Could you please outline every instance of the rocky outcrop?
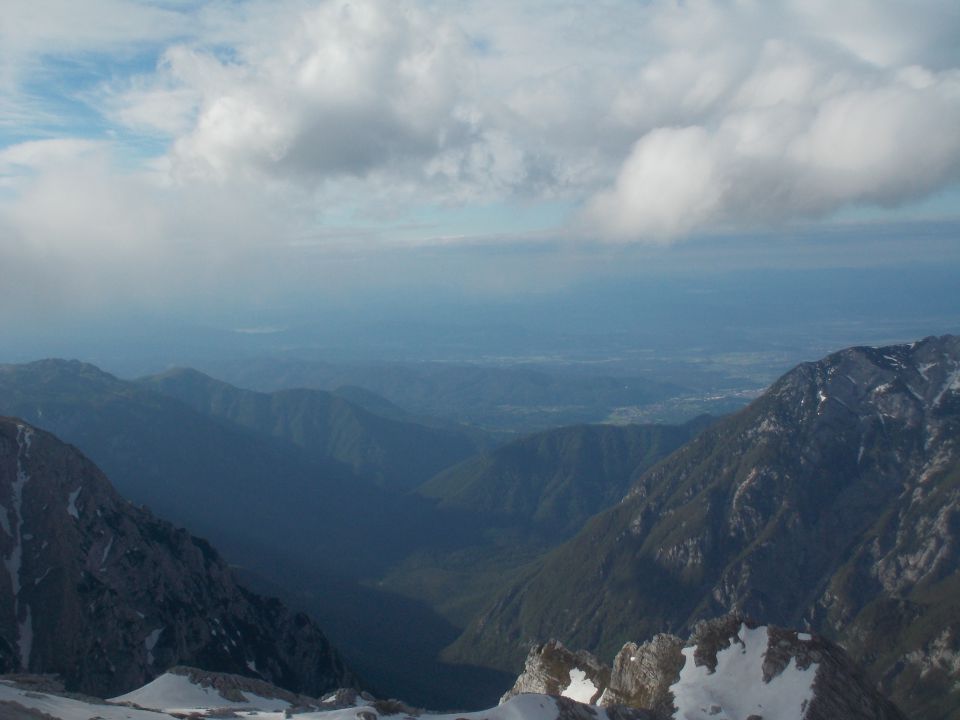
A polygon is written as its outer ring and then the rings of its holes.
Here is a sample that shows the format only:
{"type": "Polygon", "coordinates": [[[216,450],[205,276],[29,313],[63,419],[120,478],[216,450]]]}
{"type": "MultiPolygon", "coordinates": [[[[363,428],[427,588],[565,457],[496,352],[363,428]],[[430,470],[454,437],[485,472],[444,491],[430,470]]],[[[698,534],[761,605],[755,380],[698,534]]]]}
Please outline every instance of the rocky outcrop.
{"type": "Polygon", "coordinates": [[[683,665],[683,656],[681,652],[684,643],[681,638],[668,634],[659,634],[643,644],[627,643],[615,657],[610,681],[600,700],[601,705],[625,705],[633,707],[648,708],[660,714],[669,714],[672,709],[672,696],[669,689],[677,677],[683,665]]]}
{"type": "Polygon", "coordinates": [[[323,633],[306,616],[292,613],[276,600],[264,599],[237,585],[227,565],[210,545],[128,503],[117,494],[99,470],[72,447],[20,421],[3,417],[0,421],[0,639],[0,672],[57,673],[69,689],[100,696],[116,695],[144,683],[173,665],[185,664],[256,677],[292,690],[313,695],[354,681],[323,633]]]}
{"type": "Polygon", "coordinates": [[[785,718],[793,717],[804,720],[906,720],[899,709],[867,682],[862,671],[840,647],[819,636],[773,626],[761,627],[734,614],[725,617],[698,623],[683,654],[685,661],[678,680],[669,688],[675,705],[682,704],[685,674],[697,678],[689,666],[704,667],[710,675],[715,705],[732,718],[738,715],[723,703],[726,698],[736,708],[752,708],[751,714],[761,717],[785,718]],[[771,714],[771,704],[791,695],[800,699],[793,707],[786,702],[771,714]],[[744,656],[755,663],[745,674],[742,665],[744,656]]]}
{"type": "Polygon", "coordinates": [[[622,707],[645,711],[652,720],[727,718],[768,718],[776,720],[906,720],[899,710],[865,681],[863,674],[841,648],[818,636],[771,626],[759,626],[734,614],[698,623],[688,641],[664,633],[641,645],[627,643],[615,659],[613,671],[606,674],[590,654],[570,652],[554,641],[532,649],[523,674],[505,700],[521,692],[536,692],[566,696],[574,683],[568,681],[590,659],[594,679],[609,678],[601,696],[591,701],[615,713],[622,707]]]}
{"type": "Polygon", "coordinates": [[[566,697],[585,704],[596,703],[610,682],[610,669],[589,652],[584,651],[572,652],[555,640],[531,648],[523,671],[512,688],[501,698],[501,703],[521,693],[536,693],[566,697]]]}

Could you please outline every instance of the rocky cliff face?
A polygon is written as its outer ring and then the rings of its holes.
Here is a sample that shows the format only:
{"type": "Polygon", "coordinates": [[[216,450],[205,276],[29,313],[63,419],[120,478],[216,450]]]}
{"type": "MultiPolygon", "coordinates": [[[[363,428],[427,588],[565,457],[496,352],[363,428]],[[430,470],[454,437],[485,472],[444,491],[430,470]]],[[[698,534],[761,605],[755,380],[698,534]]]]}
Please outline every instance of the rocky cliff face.
{"type": "Polygon", "coordinates": [[[659,634],[643,644],[627,643],[614,658],[610,683],[604,690],[600,703],[606,705],[620,704],[635,707],[648,708],[661,715],[669,715],[673,707],[673,696],[669,689],[677,678],[684,664],[682,650],[684,643],[681,638],[668,634],[659,634]]]}
{"type": "Polygon", "coordinates": [[[748,408],[712,427],[640,478],[620,505],[595,517],[581,532],[487,610],[452,650],[458,656],[502,664],[512,661],[494,646],[493,637],[513,638],[514,648],[554,635],[571,645],[611,654],[629,637],[647,637],[662,631],[687,632],[701,619],[733,610],[793,627],[808,627],[840,642],[913,717],[945,719],[960,710],[960,557],[956,554],[960,532],[960,338],[947,336],[886,348],[852,348],[793,369],[748,408]]]}
{"type": "Polygon", "coordinates": [[[610,668],[601,663],[596,657],[587,651],[572,652],[554,639],[531,649],[523,671],[512,688],[501,698],[501,703],[517,695],[525,693],[538,693],[556,696],[568,697],[582,703],[591,704],[596,703],[610,683],[610,668]]]}
{"type": "Polygon", "coordinates": [[[306,616],[289,613],[279,602],[258,597],[236,585],[226,564],[205,541],[199,540],[121,499],[98,469],[71,446],[18,420],[2,418],[0,422],[0,641],[0,672],[39,672],[60,674],[70,689],[102,696],[114,695],[142,684],[173,665],[185,664],[257,677],[293,690],[313,694],[352,682],[351,676],[324,636],[306,616]]]}
{"type": "Polygon", "coordinates": [[[532,649],[522,675],[504,701],[520,692],[538,692],[569,697],[579,691],[586,673],[596,685],[596,695],[589,701],[608,708],[623,706],[646,710],[657,720],[680,718],[687,720],[769,718],[773,720],[905,720],[901,712],[873,688],[841,648],[820,637],[771,626],[763,628],[734,615],[698,623],[688,641],[664,633],[641,645],[629,642],[616,657],[612,673],[587,652],[572,653],[554,641],[532,649]]]}

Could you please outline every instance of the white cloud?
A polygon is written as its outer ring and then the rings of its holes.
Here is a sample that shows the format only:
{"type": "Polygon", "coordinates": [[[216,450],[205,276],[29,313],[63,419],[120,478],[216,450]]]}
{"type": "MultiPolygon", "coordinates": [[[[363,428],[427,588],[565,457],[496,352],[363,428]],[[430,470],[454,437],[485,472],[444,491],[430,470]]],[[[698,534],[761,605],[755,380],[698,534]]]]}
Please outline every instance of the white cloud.
{"type": "MultiPolygon", "coordinates": [[[[898,34],[894,28],[906,19],[881,2],[875,9],[860,5],[865,25],[855,34],[848,7],[834,26],[824,7],[818,15],[805,6],[802,13],[779,12],[771,18],[770,7],[745,3],[718,17],[718,4],[693,2],[690,12],[707,14],[703,21],[682,28],[680,5],[666,9],[658,24],[669,38],[703,43],[700,53],[668,54],[646,65],[634,102],[620,98],[621,118],[635,123],[637,139],[611,185],[593,195],[580,217],[582,229],[610,239],[665,242],[699,231],[746,228],[820,218],[846,207],[861,205],[895,206],[909,203],[960,180],[960,77],[953,67],[937,71],[923,66],[924,52],[933,60],[945,57],[940,48],[921,44],[917,27],[928,29],[929,40],[943,35],[926,18],[898,34]],[[658,92],[649,78],[684,78],[675,89],[658,92]],[[672,72],[655,72],[655,67],[673,64],[672,72]],[[741,36],[736,27],[754,28],[741,36]]],[[[942,20],[957,19],[941,11],[942,20]]]]}
{"type": "MultiPolygon", "coordinates": [[[[664,243],[711,230],[778,226],[865,205],[900,206],[956,186],[960,173],[960,18],[950,2],[785,0],[780,2],[702,0],[634,2],[567,0],[448,2],[437,0],[252,0],[243,3],[15,2],[5,5],[0,31],[0,127],[11,146],[0,150],[0,261],[22,270],[80,267],[91,294],[113,285],[125,291],[222,277],[224,268],[264,273],[260,245],[283,248],[330,227],[360,222],[364,233],[343,233],[342,244],[364,244],[429,206],[557,202],[582,209],[563,232],[576,238],[664,243]],[[106,126],[96,140],[79,139],[68,116],[58,117],[64,137],[51,137],[51,114],[58,106],[37,95],[39,87],[85,101],[106,126]],[[82,65],[97,55],[96,81],[84,89],[58,87],[43,60],[55,57],[82,65]],[[126,76],[122,61],[155,47],[156,65],[126,76]],[[192,280],[173,280],[186,253],[192,280]],[[103,58],[121,60],[115,72],[103,58]]],[[[476,237],[476,227],[425,228],[424,234],[476,237]]]]}
{"type": "MultiPolygon", "coordinates": [[[[241,49],[241,60],[218,62],[222,82],[203,87],[196,124],[176,140],[173,156],[184,172],[223,177],[250,172],[299,177],[309,183],[337,174],[364,175],[382,167],[399,166],[410,172],[409,160],[421,163],[464,141],[471,130],[458,112],[464,39],[454,25],[429,16],[413,4],[334,0],[301,12],[291,33],[267,45],[257,42],[241,49]]],[[[183,52],[169,58],[172,72],[187,76],[182,66],[183,52]]],[[[218,63],[211,54],[202,59],[207,65],[218,63]]]]}
{"type": "Polygon", "coordinates": [[[2,18],[0,22],[0,89],[10,92],[32,72],[43,57],[53,55],[62,57],[79,53],[128,52],[143,43],[165,41],[178,35],[191,32],[188,14],[150,4],[117,0],[86,0],[80,3],[69,0],[4,0],[2,18]]]}
{"type": "Polygon", "coordinates": [[[48,140],[28,141],[0,149],[0,175],[10,175],[42,170],[81,158],[85,155],[94,153],[102,149],[104,145],[102,142],[76,138],[57,138],[48,140]]]}
{"type": "Polygon", "coordinates": [[[930,0],[909,11],[898,2],[853,2],[839,9],[821,1],[779,3],[658,0],[647,4],[601,3],[448,3],[368,0],[291,1],[280,3],[251,2],[231,11],[217,5],[200,14],[198,39],[166,49],[155,73],[105,89],[103,105],[116,121],[136,131],[165,133],[171,138],[170,167],[180,182],[244,179],[288,183],[295,193],[312,192],[320,210],[341,198],[345,179],[360,206],[401,207],[406,203],[490,202],[512,197],[555,199],[584,204],[578,227],[591,235],[662,242],[698,230],[820,216],[852,204],[907,202],[956,181],[953,132],[927,114],[952,119],[956,104],[951,27],[957,29],[957,14],[930,0]],[[890,145],[893,132],[919,157],[946,154],[901,170],[906,154],[890,145]],[[682,129],[695,129],[701,158],[693,158],[693,136],[682,129]]]}
{"type": "Polygon", "coordinates": [[[690,231],[717,214],[726,193],[724,186],[730,179],[722,175],[720,151],[710,135],[701,127],[663,128],[652,131],[639,140],[623,166],[613,189],[596,194],[584,214],[588,229],[594,227],[602,228],[604,233],[615,238],[628,238],[638,235],[649,241],[662,241],[690,231]]]}
{"type": "Polygon", "coordinates": [[[916,200],[960,179],[960,76],[955,72],[941,73],[909,72],[858,88],[855,82],[812,80],[804,70],[784,73],[769,67],[746,82],[735,100],[739,106],[721,117],[716,124],[651,130],[636,143],[612,187],[595,195],[585,209],[583,221],[604,236],[622,240],[667,241],[697,230],[762,226],[794,220],[821,217],[848,205],[867,204],[894,206],[916,200]]]}

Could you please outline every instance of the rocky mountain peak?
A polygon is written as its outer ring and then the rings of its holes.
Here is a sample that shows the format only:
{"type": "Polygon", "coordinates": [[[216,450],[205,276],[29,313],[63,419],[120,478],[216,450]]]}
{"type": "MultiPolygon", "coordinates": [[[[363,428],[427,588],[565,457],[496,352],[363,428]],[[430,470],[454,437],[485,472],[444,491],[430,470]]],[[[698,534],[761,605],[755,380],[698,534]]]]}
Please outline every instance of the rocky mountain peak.
{"type": "Polygon", "coordinates": [[[186,664],[254,676],[296,691],[315,693],[352,682],[352,677],[321,632],[306,616],[289,613],[278,601],[259,598],[236,584],[228,567],[210,545],[124,501],[97,468],[74,448],[19,420],[0,417],[0,559],[0,672],[39,672],[60,674],[69,688],[105,697],[142,684],[173,665],[186,664]]]}
{"type": "Polygon", "coordinates": [[[818,362],[803,364],[785,376],[772,387],[769,394],[783,401],[780,410],[794,409],[794,419],[807,424],[813,424],[817,419],[843,421],[844,417],[852,415],[863,421],[896,421],[907,427],[922,427],[928,431],[937,429],[950,405],[960,392],[960,336],[930,337],[918,342],[881,348],[867,347],[853,347],[833,354],[818,362]]]}

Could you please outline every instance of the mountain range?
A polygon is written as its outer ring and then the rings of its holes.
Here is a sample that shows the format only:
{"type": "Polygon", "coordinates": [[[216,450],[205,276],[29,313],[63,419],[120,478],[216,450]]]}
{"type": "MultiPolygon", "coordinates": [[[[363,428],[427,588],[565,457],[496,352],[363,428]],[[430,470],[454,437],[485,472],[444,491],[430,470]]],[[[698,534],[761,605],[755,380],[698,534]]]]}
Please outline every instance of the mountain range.
{"type": "Polygon", "coordinates": [[[494,445],[494,437],[480,430],[450,423],[426,425],[407,418],[387,417],[377,413],[389,412],[389,403],[376,401],[372,393],[361,394],[354,388],[347,388],[344,393],[376,407],[377,412],[372,412],[340,395],[319,390],[301,389],[260,393],[235,387],[191,369],[177,369],[144,379],[142,384],[181,401],[203,414],[228,421],[263,436],[279,438],[301,448],[310,459],[321,462],[338,461],[358,476],[395,489],[407,490],[417,486],[442,470],[494,445]]]}
{"type": "Polygon", "coordinates": [[[404,697],[448,707],[458,700],[477,706],[522,665],[530,647],[552,639],[604,656],[662,633],[689,636],[702,620],[732,612],[839,643],[864,670],[867,681],[892,697],[913,718],[945,720],[960,710],[960,566],[955,549],[960,517],[960,338],[944,336],[905,345],[851,348],[790,370],[747,408],[723,419],[702,418],[682,426],[579,426],[559,428],[513,439],[410,413],[366,390],[347,389],[346,397],[314,390],[250,392],[185,369],[131,383],[78,362],[51,361],[0,367],[0,410],[62,434],[104,466],[125,495],[214,540],[258,588],[270,587],[315,614],[359,672],[404,697]],[[447,691],[431,695],[430,683],[447,691]]]}
{"type": "Polygon", "coordinates": [[[486,365],[447,362],[391,363],[344,365],[304,360],[272,359],[265,360],[240,359],[216,364],[209,371],[235,385],[262,391],[272,391],[295,388],[312,388],[339,392],[344,386],[363,388],[416,416],[442,419],[497,430],[529,433],[563,425],[603,422],[617,408],[655,403],[692,392],[688,387],[641,376],[620,377],[572,372],[548,372],[535,367],[486,365]]]}
{"type": "MultiPolygon", "coordinates": [[[[214,541],[256,589],[278,595],[319,618],[361,673],[380,687],[418,702],[454,703],[457,696],[493,700],[505,675],[435,663],[431,675],[448,677],[455,696],[436,698],[434,686],[415,686],[420,676],[398,658],[416,657],[418,666],[433,664],[439,651],[454,640],[474,614],[513,573],[569,535],[573,527],[562,506],[543,505],[539,517],[546,525],[569,528],[561,537],[534,532],[524,516],[505,517],[493,523],[470,507],[407,490],[448,459],[454,464],[478,448],[488,448],[478,455],[503,468],[542,445],[534,462],[563,466],[556,452],[571,460],[580,453],[583,472],[560,471],[565,477],[552,491],[590,500],[577,517],[619,497],[620,489],[589,498],[598,481],[590,467],[594,435],[623,438],[607,443],[608,462],[623,468],[602,478],[621,487],[635,467],[612,451],[627,447],[646,462],[661,458],[690,435],[686,430],[582,427],[561,432],[562,442],[533,439],[504,447],[502,457],[489,434],[451,423],[412,420],[371,393],[349,392],[369,405],[387,409],[391,417],[383,418],[336,395],[311,389],[260,393],[239,389],[194,371],[178,370],[132,383],[76,361],[51,360],[0,367],[0,412],[25,418],[76,444],[102,468],[125,496],[214,541]]],[[[444,483],[428,481],[436,491],[444,483]]]]}
{"type": "Polygon", "coordinates": [[[875,681],[915,717],[948,718],[960,708],[957,680],[960,643],[960,561],[956,552],[960,513],[960,338],[947,336],[882,348],[855,347],[794,368],[744,410],[709,427],[689,443],[640,476],[619,504],[594,516],[576,536],[550,553],[488,605],[448,652],[448,657],[480,659],[494,666],[517,667],[529,644],[551,636],[578,647],[610,655],[627,641],[665,631],[688,632],[698,620],[730,609],[788,626],[810,628],[842,643],[875,681]]]}
{"type": "MultiPolygon", "coordinates": [[[[338,645],[348,647],[349,662],[377,689],[407,685],[396,676],[409,666],[394,658],[412,655],[425,665],[435,661],[438,649],[452,641],[460,630],[420,602],[380,591],[373,580],[419,547],[446,547],[465,542],[477,532],[474,526],[452,512],[436,513],[432,502],[356,475],[342,462],[296,444],[199,411],[145,383],[122,380],[78,361],[46,360],[20,365],[0,366],[0,412],[22,418],[73,443],[102,468],[123,496],[215,543],[247,583],[258,590],[277,595],[320,620],[338,645]],[[378,622],[369,623],[371,608],[378,614],[378,622]]],[[[492,687],[485,672],[470,671],[490,696],[504,679],[495,672],[492,687]]],[[[456,687],[461,671],[452,667],[451,686],[456,687]]],[[[412,700],[421,701],[413,687],[412,700]]]]}

